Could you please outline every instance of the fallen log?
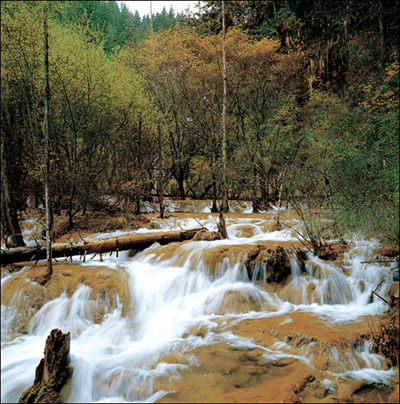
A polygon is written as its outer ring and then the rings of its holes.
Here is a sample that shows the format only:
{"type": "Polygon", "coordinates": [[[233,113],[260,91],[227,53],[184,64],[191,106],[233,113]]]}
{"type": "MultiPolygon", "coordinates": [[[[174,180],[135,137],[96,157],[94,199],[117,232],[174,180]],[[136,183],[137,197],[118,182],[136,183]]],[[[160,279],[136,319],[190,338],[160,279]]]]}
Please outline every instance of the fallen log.
{"type": "MultiPolygon", "coordinates": [[[[135,250],[144,250],[156,242],[162,245],[174,242],[178,242],[187,240],[191,240],[200,229],[190,229],[192,230],[139,234],[130,234],[103,240],[94,239],[75,243],[56,243],[52,244],[52,258],[70,257],[79,255],[85,258],[87,254],[101,254],[109,252],[115,252],[134,249],[135,250]]],[[[20,247],[5,249],[1,249],[0,260],[0,265],[6,265],[19,262],[30,261],[36,261],[46,259],[46,250],[45,246],[34,246],[32,247],[20,247]]]]}

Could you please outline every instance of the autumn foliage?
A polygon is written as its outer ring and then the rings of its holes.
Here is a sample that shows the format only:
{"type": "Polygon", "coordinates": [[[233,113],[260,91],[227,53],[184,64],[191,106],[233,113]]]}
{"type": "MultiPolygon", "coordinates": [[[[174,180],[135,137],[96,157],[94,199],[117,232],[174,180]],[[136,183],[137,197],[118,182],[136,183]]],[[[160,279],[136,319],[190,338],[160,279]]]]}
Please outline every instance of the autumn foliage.
{"type": "MultiPolygon", "coordinates": [[[[341,1],[325,4],[307,3],[302,10],[295,1],[273,6],[264,2],[228,2],[226,11],[227,107],[227,173],[229,199],[251,199],[254,211],[268,209],[271,203],[303,207],[305,202],[314,209],[309,215],[303,210],[303,218],[316,239],[335,236],[343,230],[360,230],[391,241],[398,239],[398,208],[399,200],[398,51],[391,32],[379,29],[389,26],[395,6],[369,7],[351,2],[336,16],[332,11],[341,1]],[[328,229],[314,215],[321,209],[330,212],[334,224],[328,229]]],[[[167,196],[220,199],[222,194],[222,42],[219,2],[206,2],[200,14],[172,17],[166,13],[160,14],[154,35],[147,28],[148,21],[129,14],[125,5],[119,10],[115,1],[103,2],[50,2],[49,23],[51,178],[53,214],[67,213],[71,227],[76,215],[92,209],[112,212],[111,199],[128,212],[140,212],[140,200],[155,198],[162,189],[167,196]]],[[[2,194],[7,196],[8,215],[16,217],[29,201],[38,207],[43,199],[43,89],[42,2],[6,2],[2,3],[1,40],[1,124],[3,172],[2,194]]],[[[3,230],[8,234],[18,232],[8,223],[3,230]]]]}

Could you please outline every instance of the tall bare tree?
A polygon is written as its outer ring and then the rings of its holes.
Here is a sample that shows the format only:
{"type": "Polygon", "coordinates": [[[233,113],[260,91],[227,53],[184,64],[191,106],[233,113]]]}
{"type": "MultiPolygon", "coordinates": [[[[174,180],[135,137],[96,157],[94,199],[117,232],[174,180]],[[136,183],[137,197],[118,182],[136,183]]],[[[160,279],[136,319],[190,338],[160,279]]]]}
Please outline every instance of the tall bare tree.
{"type": "Polygon", "coordinates": [[[152,35],[153,33],[153,23],[152,8],[152,1],[150,1],[150,31],[152,35]]]}
{"type": "Polygon", "coordinates": [[[50,192],[50,163],[49,130],[49,121],[48,117],[49,113],[50,89],[49,84],[49,56],[48,35],[47,14],[48,6],[46,2],[43,10],[44,25],[43,23],[44,35],[44,122],[43,126],[44,138],[44,149],[45,171],[44,186],[45,184],[45,198],[46,220],[46,247],[47,269],[46,279],[49,279],[52,273],[52,262],[51,239],[51,228],[52,222],[50,192]]]}
{"type": "Polygon", "coordinates": [[[223,183],[222,185],[223,189],[222,206],[222,211],[226,213],[229,209],[228,202],[227,175],[227,154],[226,150],[227,146],[226,125],[226,109],[227,87],[227,77],[226,62],[225,39],[225,3],[226,2],[222,1],[222,39],[223,61],[223,99],[222,122],[222,127],[223,137],[222,144],[223,166],[223,183]]]}
{"type": "MultiPolygon", "coordinates": [[[[157,125],[158,141],[158,147],[159,145],[158,154],[158,166],[157,191],[159,203],[160,214],[160,218],[163,219],[164,217],[163,191],[163,158],[162,141],[162,137],[160,125],[157,125]]],[[[150,0],[150,23],[151,35],[154,35],[153,26],[152,7],[152,3],[150,0]]],[[[157,93],[157,87],[156,89],[156,95],[157,93]]]]}

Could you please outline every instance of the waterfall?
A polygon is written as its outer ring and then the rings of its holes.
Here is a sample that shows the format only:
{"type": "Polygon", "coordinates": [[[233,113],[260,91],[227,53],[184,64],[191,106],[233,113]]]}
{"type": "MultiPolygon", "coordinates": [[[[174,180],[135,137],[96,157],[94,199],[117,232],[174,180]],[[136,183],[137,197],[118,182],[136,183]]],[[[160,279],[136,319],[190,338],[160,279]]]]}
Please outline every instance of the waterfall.
{"type": "MultiPolygon", "coordinates": [[[[339,380],[349,380],[388,385],[396,373],[387,367],[382,356],[372,353],[370,341],[364,341],[353,347],[345,346],[339,349],[331,342],[318,343],[318,338],[303,338],[303,332],[289,334],[304,315],[305,319],[319,318],[320,326],[345,325],[359,320],[362,316],[382,314],[386,306],[378,299],[371,299],[371,291],[378,287],[380,296],[386,296],[390,281],[390,265],[375,264],[365,269],[362,263],[375,246],[363,240],[354,241],[341,267],[324,261],[309,253],[302,268],[295,254],[291,254],[291,275],[281,290],[274,290],[266,284],[269,263],[257,262],[250,279],[243,262],[246,256],[241,249],[258,243],[295,241],[288,231],[265,232],[269,224],[258,217],[252,221],[226,218],[230,240],[194,241],[164,246],[155,245],[133,257],[128,254],[113,255],[100,262],[95,258],[89,262],[74,261],[73,265],[82,280],[73,293],[65,290],[58,296],[50,296],[49,290],[41,288],[47,301],[36,310],[32,305],[23,319],[19,319],[18,309],[30,290],[40,290],[28,277],[21,281],[20,290],[2,309],[1,402],[16,402],[23,391],[32,384],[36,368],[43,354],[44,342],[51,329],[58,328],[71,334],[71,361],[74,373],[62,392],[62,402],[154,402],[173,392],[182,377],[194,377],[200,371],[208,372],[214,357],[216,366],[221,357],[226,357],[227,370],[221,370],[220,377],[226,380],[239,374],[229,355],[237,361],[264,369],[274,365],[276,370],[297,363],[320,376],[316,383],[328,394],[337,394],[339,380]],[[111,296],[93,296],[93,289],[85,279],[104,280],[118,272],[126,279],[127,297],[116,295],[114,305],[110,304],[111,296]],[[242,325],[252,321],[260,326],[248,332],[242,325]],[[18,321],[26,321],[26,333],[20,330],[18,321]],[[247,226],[243,233],[239,226],[247,226]]],[[[2,294],[17,277],[30,273],[28,268],[18,274],[7,275],[2,282],[2,294]]],[[[189,219],[178,222],[173,217],[165,226],[187,228],[192,224],[189,219]]],[[[251,386],[251,377],[236,376],[236,385],[251,386]]],[[[216,226],[216,216],[207,218],[209,228],[216,226]]],[[[65,279],[72,277],[65,268],[65,279]]]]}

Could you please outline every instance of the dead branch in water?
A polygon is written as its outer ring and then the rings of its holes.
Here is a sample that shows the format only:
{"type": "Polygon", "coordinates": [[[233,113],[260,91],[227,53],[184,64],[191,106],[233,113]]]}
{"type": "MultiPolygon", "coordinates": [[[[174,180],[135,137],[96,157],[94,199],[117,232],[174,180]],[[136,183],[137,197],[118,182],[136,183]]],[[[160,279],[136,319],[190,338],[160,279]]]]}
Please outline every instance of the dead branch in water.
{"type": "Polygon", "coordinates": [[[383,301],[388,305],[390,306],[389,302],[385,299],[383,298],[378,294],[374,291],[370,292],[375,295],[383,301]]]}
{"type": "Polygon", "coordinates": [[[200,225],[202,229],[204,229],[208,231],[208,229],[204,226],[202,225],[200,221],[195,218],[193,219],[200,225]]]}

